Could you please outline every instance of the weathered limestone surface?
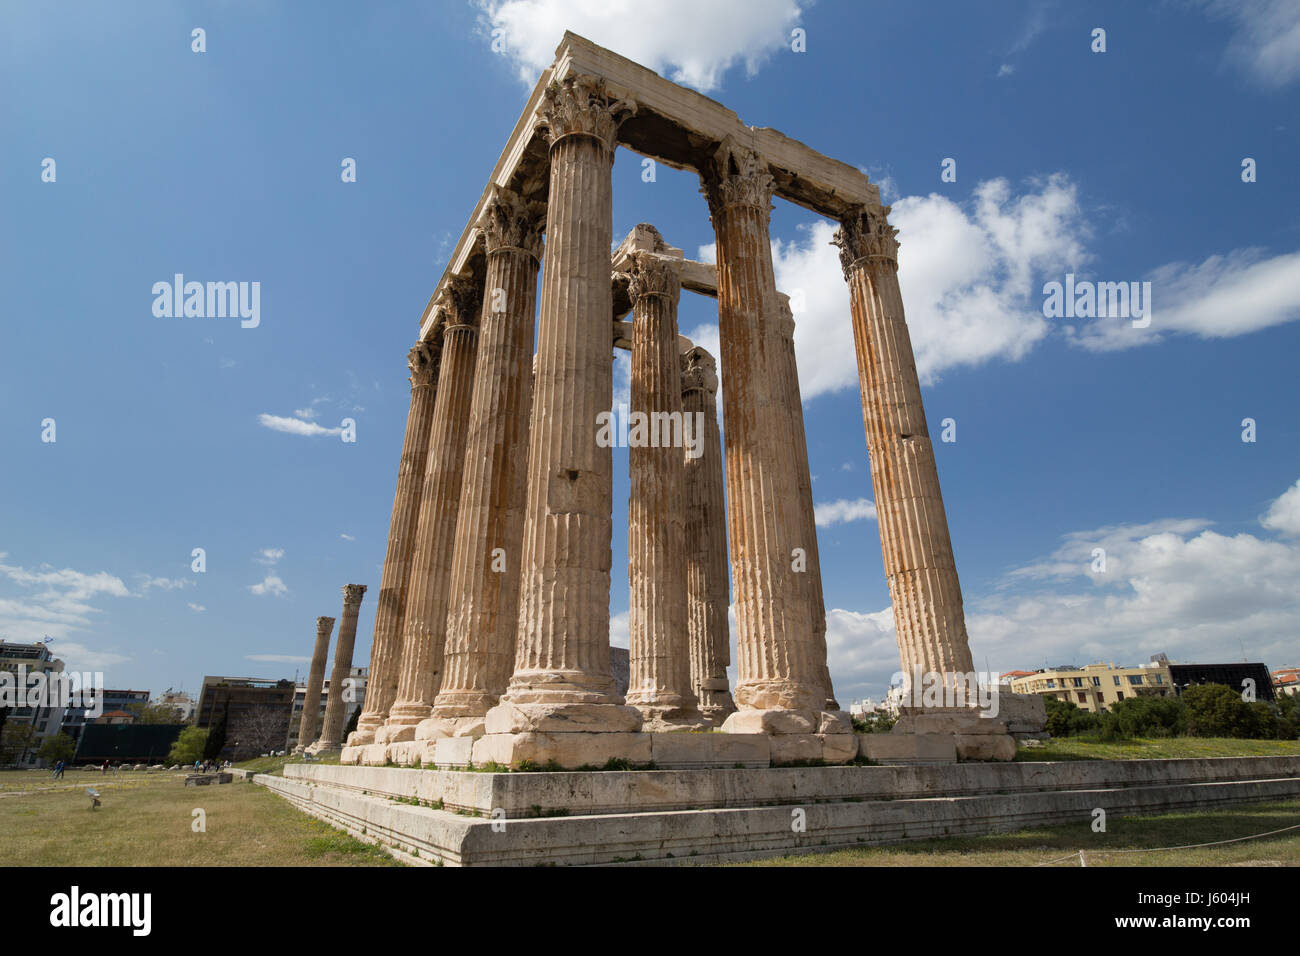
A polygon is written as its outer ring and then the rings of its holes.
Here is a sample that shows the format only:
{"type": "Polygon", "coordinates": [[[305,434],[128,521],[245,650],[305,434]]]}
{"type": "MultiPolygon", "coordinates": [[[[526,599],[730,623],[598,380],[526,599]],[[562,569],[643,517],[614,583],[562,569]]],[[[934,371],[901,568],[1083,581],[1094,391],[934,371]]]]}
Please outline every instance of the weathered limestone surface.
{"type": "Polygon", "coordinates": [[[777,338],[773,325],[780,314],[770,249],[769,220],[774,180],[758,155],[731,140],[718,148],[713,167],[701,174],[716,236],[721,360],[725,382],[724,409],[730,552],[736,597],[738,672],[735,699],[740,711],[728,718],[723,729],[736,733],[767,729],[737,722],[746,712],[782,712],[782,728],[790,728],[789,711],[799,716],[803,734],[817,731],[827,694],[817,649],[815,617],[807,588],[797,576],[795,549],[808,547],[802,536],[791,533],[797,526],[798,484],[796,459],[778,439],[790,419],[783,403],[788,399],[774,388],[783,361],[775,354],[777,338]]]}
{"type": "Polygon", "coordinates": [[[376,615],[365,701],[356,729],[348,738],[348,746],[363,746],[373,742],[375,731],[382,726],[396,697],[401,654],[402,629],[410,574],[411,559],[418,520],[423,475],[434,408],[440,341],[438,345],[422,342],[413,347],[408,354],[411,394],[376,615]]]}
{"type": "Polygon", "coordinates": [[[530,430],[529,471],[515,668],[507,691],[486,719],[487,734],[495,734],[494,723],[515,732],[559,725],[572,730],[638,731],[641,715],[614,694],[609,662],[609,617],[612,485],[610,448],[597,446],[597,413],[608,410],[612,392],[610,254],[612,239],[612,165],[617,125],[635,106],[608,97],[600,83],[572,76],[547,92],[544,120],[550,145],[550,184],[539,318],[537,367],[530,430]]]}
{"type": "Polygon", "coordinates": [[[728,615],[730,596],[727,557],[722,450],[717,418],[716,395],[718,384],[715,361],[704,348],[694,347],[681,354],[683,412],[691,420],[703,420],[704,432],[699,439],[702,454],[694,459],[684,455],[685,487],[685,545],[687,568],[687,608],[692,686],[698,696],[701,713],[717,727],[736,709],[730,693],[726,670],[730,662],[730,633],[728,615]]]}
{"type": "Polygon", "coordinates": [[[897,278],[897,232],[887,221],[888,207],[868,207],[845,218],[835,237],[849,290],[866,436],[884,564],[891,595],[903,672],[950,675],[973,671],[958,580],[912,348],[897,278]]]}
{"type": "MultiPolygon", "coordinates": [[[[367,586],[356,584],[349,584],[342,587],[343,604],[326,708],[319,740],[309,748],[309,752],[319,752],[341,748],[347,702],[345,697],[351,672],[359,609],[367,586]]],[[[304,713],[312,708],[313,700],[308,696],[304,703],[304,713]]]]}
{"type": "Polygon", "coordinates": [[[537,273],[542,251],[543,208],[499,188],[479,227],[486,239],[487,271],[454,551],[451,564],[450,599],[442,684],[429,719],[417,727],[416,739],[483,734],[484,717],[505,689],[513,668],[518,617],[519,572],[525,500],[537,273]]]}
{"type": "Polygon", "coordinates": [[[403,625],[403,646],[397,697],[384,727],[375,733],[376,742],[385,743],[413,739],[416,726],[429,715],[440,684],[446,624],[450,566],[458,516],[468,418],[476,358],[482,287],[471,279],[453,284],[444,304],[450,318],[444,330],[441,363],[403,625]]]}
{"type": "Polygon", "coordinates": [[[321,719],[319,704],[324,678],[324,672],[327,661],[330,638],[335,621],[332,617],[321,616],[316,619],[316,638],[306,687],[303,711],[301,718],[299,738],[296,751],[302,751],[315,742],[319,734],[321,719]]]}
{"type": "MultiPolygon", "coordinates": [[[[840,709],[835,699],[827,664],[826,621],[811,479],[794,341],[795,323],[788,296],[778,293],[778,315],[772,329],[776,338],[773,348],[777,373],[773,385],[776,408],[784,411],[788,420],[780,433],[790,436],[790,449],[794,455],[797,496],[790,513],[795,521],[789,536],[805,551],[806,571],[793,579],[802,592],[799,600],[809,606],[812,618],[813,653],[825,690],[824,708],[835,713],[840,709]]],[[[851,721],[843,714],[843,730],[851,733],[851,721]]]]}
{"type": "Polygon", "coordinates": [[[682,462],[686,425],[682,420],[681,379],[678,355],[676,312],[681,286],[672,260],[642,252],[631,256],[628,273],[634,325],[631,376],[631,410],[648,416],[648,433],[629,443],[630,498],[628,507],[629,643],[630,682],[627,703],[641,711],[646,732],[706,727],[691,686],[683,503],[685,478],[682,462]]]}

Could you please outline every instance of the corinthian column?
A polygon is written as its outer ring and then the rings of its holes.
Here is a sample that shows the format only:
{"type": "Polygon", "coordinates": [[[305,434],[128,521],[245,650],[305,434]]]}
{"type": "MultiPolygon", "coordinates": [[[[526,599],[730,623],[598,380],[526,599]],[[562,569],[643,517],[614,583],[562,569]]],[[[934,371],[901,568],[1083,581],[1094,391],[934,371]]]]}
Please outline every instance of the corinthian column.
{"type": "Polygon", "coordinates": [[[718,149],[713,166],[702,174],[716,237],[721,361],[725,383],[724,408],[730,551],[736,595],[738,674],[735,696],[740,711],[727,719],[723,729],[734,732],[816,733],[826,696],[822,673],[825,653],[818,654],[815,619],[806,582],[808,540],[798,530],[797,455],[790,452],[788,390],[780,388],[781,363],[774,324],[780,316],[770,248],[769,220],[774,181],[761,157],[729,140],[718,149]]]}
{"type": "Polygon", "coordinates": [[[417,728],[417,738],[482,735],[485,715],[504,691],[513,667],[518,619],[519,573],[528,454],[528,420],[532,398],[532,365],[537,276],[543,241],[544,206],[527,203],[512,192],[497,186],[478,226],[486,241],[486,284],[466,446],[456,539],[451,565],[450,596],[443,680],[430,717],[417,728]]]}
{"type": "Polygon", "coordinates": [[[365,585],[349,584],[342,587],[343,609],[330,681],[330,685],[320,739],[309,748],[311,752],[340,749],[346,709],[345,690],[351,671],[359,610],[366,589],[365,585]]]}
{"type": "Polygon", "coordinates": [[[683,512],[685,485],[682,457],[687,435],[682,413],[681,378],[677,342],[676,308],[680,295],[680,280],[674,263],[645,252],[630,256],[629,291],[633,307],[633,340],[631,370],[631,406],[634,415],[644,416],[629,445],[630,498],[628,507],[629,585],[629,689],[626,702],[642,712],[643,730],[662,731],[706,726],[690,683],[690,648],[686,617],[686,563],[683,512]]]}
{"type": "Polygon", "coordinates": [[[295,751],[303,751],[316,740],[321,724],[320,701],[331,633],[335,622],[335,618],[322,616],[316,619],[316,638],[306,687],[298,741],[295,751]]]}
{"type": "Polygon", "coordinates": [[[435,400],[439,347],[427,342],[419,342],[409,352],[411,395],[376,614],[365,701],[356,729],[348,738],[349,747],[373,743],[375,732],[384,722],[396,697],[401,651],[401,638],[414,540],[419,511],[421,487],[435,400]]]}
{"type": "Polygon", "coordinates": [[[687,608],[692,683],[702,713],[713,725],[720,725],[736,708],[730,693],[726,669],[730,661],[729,600],[722,451],[717,419],[716,396],[718,385],[715,361],[704,348],[695,347],[681,354],[683,411],[686,420],[694,423],[696,447],[687,449],[685,459],[685,548],[687,575],[687,608]]]}
{"type": "Polygon", "coordinates": [[[451,555],[454,546],[462,478],[469,409],[477,347],[481,286],[474,279],[457,277],[448,284],[442,302],[445,320],[440,370],[413,553],[403,627],[402,652],[396,698],[384,727],[375,733],[377,743],[413,740],[417,724],[429,716],[440,682],[447,613],[451,555]]]}
{"type": "Polygon", "coordinates": [[[846,218],[835,236],[849,289],[867,447],[883,554],[904,673],[943,675],[943,683],[951,687],[954,674],[970,674],[972,666],[959,585],[915,363],[898,283],[896,230],[887,223],[888,207],[861,208],[846,218]]]}
{"type": "MultiPolygon", "coordinates": [[[[774,395],[778,398],[775,407],[784,409],[788,418],[787,433],[790,437],[790,449],[795,459],[798,498],[793,503],[794,537],[806,553],[806,571],[794,578],[804,591],[802,598],[811,608],[813,625],[814,661],[818,666],[825,691],[825,709],[838,712],[839,706],[834,697],[827,662],[826,637],[826,620],[810,469],[794,340],[795,323],[788,296],[778,293],[778,315],[775,323],[777,374],[773,381],[774,395]]],[[[852,727],[845,715],[844,733],[852,727]]]]}
{"type": "Polygon", "coordinates": [[[539,313],[537,370],[532,410],[517,649],[513,675],[500,704],[487,715],[487,734],[561,730],[635,731],[641,715],[615,694],[609,661],[612,470],[611,449],[597,444],[598,413],[608,413],[612,398],[610,257],[612,233],[612,167],[618,123],[635,106],[607,97],[602,80],[572,75],[546,92],[541,123],[549,141],[550,174],[545,253],[539,313]]]}

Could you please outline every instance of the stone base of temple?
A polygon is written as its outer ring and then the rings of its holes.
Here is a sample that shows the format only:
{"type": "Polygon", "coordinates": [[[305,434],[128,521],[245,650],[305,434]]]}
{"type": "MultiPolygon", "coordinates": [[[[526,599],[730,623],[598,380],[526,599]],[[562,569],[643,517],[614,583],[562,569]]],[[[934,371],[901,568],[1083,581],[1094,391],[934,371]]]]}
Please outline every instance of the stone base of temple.
{"type": "Polygon", "coordinates": [[[304,753],[314,756],[324,753],[329,753],[341,751],[340,745],[336,744],[324,743],[318,741],[305,748],[304,753]]]}
{"type": "MultiPolygon", "coordinates": [[[[959,707],[945,708],[916,708],[904,707],[889,735],[903,738],[946,737],[951,738],[957,760],[992,760],[1009,761],[1015,758],[1017,747],[1016,741],[1008,731],[1006,721],[998,717],[989,717],[974,708],[959,707]]],[[[931,752],[927,749],[937,745],[932,742],[917,744],[918,752],[931,752]]],[[[905,750],[907,745],[897,745],[905,750]]]]}
{"type": "MultiPolygon", "coordinates": [[[[710,863],[946,837],[1003,832],[1089,819],[1099,806],[1112,816],[1176,812],[1259,801],[1293,799],[1300,795],[1300,756],[1160,760],[975,763],[923,766],[866,766],[515,773],[291,764],[279,775],[257,774],[252,778],[311,814],[418,865],[570,865],[661,862],[710,863]]],[[[918,741],[927,735],[864,735],[863,739],[918,741]]]]}
{"type": "Polygon", "coordinates": [[[610,733],[569,732],[565,733],[539,732],[434,738],[345,748],[339,760],[344,765],[459,768],[495,765],[512,768],[591,769],[611,765],[667,769],[730,768],[767,768],[773,766],[839,764],[852,763],[860,757],[859,737],[852,734],[788,734],[782,735],[681,731],[610,733]]]}
{"type": "Polygon", "coordinates": [[[349,734],[344,747],[358,747],[367,745],[374,742],[374,730],[356,730],[349,734]]]}
{"type": "Polygon", "coordinates": [[[557,733],[588,732],[599,734],[612,733],[635,733],[640,731],[642,723],[640,711],[621,703],[503,701],[487,713],[485,720],[486,735],[533,733],[557,733]]]}
{"type": "Polygon", "coordinates": [[[441,738],[462,737],[482,737],[486,732],[486,719],[484,715],[463,717],[431,717],[417,725],[414,740],[433,740],[441,738]]]}
{"type": "Polygon", "coordinates": [[[374,744],[383,744],[413,740],[418,722],[397,724],[387,723],[376,731],[374,737],[374,744]]]}
{"type": "Polygon", "coordinates": [[[827,711],[772,709],[743,709],[730,714],[722,724],[722,731],[728,733],[761,733],[774,735],[841,734],[854,734],[850,715],[842,711],[827,711]]]}

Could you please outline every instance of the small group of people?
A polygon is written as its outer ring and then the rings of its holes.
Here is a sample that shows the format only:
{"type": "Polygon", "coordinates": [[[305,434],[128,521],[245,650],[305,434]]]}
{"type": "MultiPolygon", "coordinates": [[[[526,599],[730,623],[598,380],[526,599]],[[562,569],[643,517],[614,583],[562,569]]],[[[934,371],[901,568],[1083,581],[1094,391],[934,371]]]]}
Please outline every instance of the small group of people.
{"type": "Polygon", "coordinates": [[[213,759],[206,760],[196,759],[194,763],[194,771],[208,773],[217,772],[230,765],[230,761],[211,760],[213,759]]]}
{"type": "Polygon", "coordinates": [[[59,759],[55,764],[52,771],[52,777],[55,779],[63,779],[66,766],[64,759],[59,759]]]}

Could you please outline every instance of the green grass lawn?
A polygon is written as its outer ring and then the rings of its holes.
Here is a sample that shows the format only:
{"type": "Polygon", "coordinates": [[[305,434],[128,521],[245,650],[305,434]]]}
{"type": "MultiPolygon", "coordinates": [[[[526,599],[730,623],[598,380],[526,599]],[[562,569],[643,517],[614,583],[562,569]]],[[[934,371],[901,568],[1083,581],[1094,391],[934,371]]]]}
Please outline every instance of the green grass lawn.
{"type": "Polygon", "coordinates": [[[1080,866],[1079,851],[1085,852],[1088,866],[1300,866],[1300,799],[1273,803],[1245,805],[1225,810],[1108,819],[1106,833],[1093,833],[1089,821],[980,837],[955,837],[896,845],[787,856],[738,864],[748,866],[1039,866],[1080,866]],[[1274,836],[1211,847],[1172,850],[1156,849],[1228,840],[1286,828],[1299,827],[1274,836]]]}
{"type": "Polygon", "coordinates": [[[1022,761],[1089,760],[1098,759],[1141,759],[1248,756],[1281,756],[1300,755],[1300,741],[1260,740],[1217,738],[1178,737],[1174,738],[1140,738],[1107,742],[1082,738],[1051,738],[1041,747],[1020,747],[1015,760],[1022,761]]]}
{"type": "Polygon", "coordinates": [[[316,765],[339,765],[340,752],[336,751],[310,761],[305,760],[301,755],[290,755],[274,757],[263,757],[255,758],[234,764],[238,768],[266,774],[283,775],[283,768],[288,764],[308,763],[316,765]]]}
{"type": "Polygon", "coordinates": [[[183,773],[151,772],[93,773],[69,770],[63,781],[51,781],[48,771],[14,771],[0,774],[0,833],[4,834],[5,863],[12,865],[57,866],[144,865],[177,866],[272,866],[399,865],[381,849],[349,836],[297,810],[283,798],[248,782],[185,788],[183,773]],[[206,832],[193,832],[194,809],[204,810],[206,832]],[[92,812],[86,787],[100,791],[102,806],[92,812]]]}

